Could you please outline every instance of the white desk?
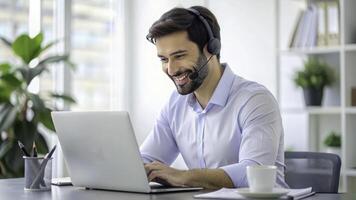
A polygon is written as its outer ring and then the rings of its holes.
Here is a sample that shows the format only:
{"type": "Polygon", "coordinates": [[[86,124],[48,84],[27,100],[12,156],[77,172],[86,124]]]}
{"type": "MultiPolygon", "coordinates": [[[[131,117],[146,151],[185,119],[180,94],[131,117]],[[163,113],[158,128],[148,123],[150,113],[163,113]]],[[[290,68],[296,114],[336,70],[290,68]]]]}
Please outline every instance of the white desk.
{"type": "MultiPolygon", "coordinates": [[[[71,186],[52,186],[52,191],[36,192],[24,191],[24,178],[18,179],[0,179],[0,200],[19,200],[23,199],[28,200],[121,200],[165,200],[169,199],[170,200],[194,200],[193,195],[201,193],[208,191],[190,192],[169,193],[159,194],[151,194],[153,195],[146,194],[132,193],[111,191],[95,190],[86,190],[82,188],[78,188],[71,186]]],[[[305,199],[309,200],[352,200],[356,199],[356,194],[317,194],[311,197],[305,199]]]]}

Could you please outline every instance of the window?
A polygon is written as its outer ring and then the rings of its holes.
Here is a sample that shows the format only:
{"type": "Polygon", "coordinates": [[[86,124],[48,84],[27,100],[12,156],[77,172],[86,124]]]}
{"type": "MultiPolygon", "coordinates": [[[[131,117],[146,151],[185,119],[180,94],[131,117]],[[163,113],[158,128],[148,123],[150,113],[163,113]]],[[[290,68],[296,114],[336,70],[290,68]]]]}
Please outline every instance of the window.
{"type": "MultiPolygon", "coordinates": [[[[0,35],[12,41],[15,37],[20,34],[28,31],[28,0],[0,0],[0,35]]],[[[12,53],[10,49],[6,47],[4,43],[0,42],[0,62],[6,62],[13,59],[12,53]]]]}
{"type": "Polygon", "coordinates": [[[76,65],[76,69],[74,73],[72,87],[72,95],[77,99],[77,104],[73,106],[73,110],[104,110],[110,108],[111,85],[111,76],[110,71],[112,66],[111,58],[113,38],[115,30],[115,25],[113,7],[115,8],[114,1],[104,0],[72,0],[72,11],[71,44],[71,56],[72,60],[76,65]]]}
{"type": "MultiPolygon", "coordinates": [[[[44,40],[43,44],[48,44],[48,43],[59,39],[60,38],[55,38],[54,31],[54,23],[53,25],[54,19],[54,6],[55,0],[42,0],[41,16],[42,24],[41,31],[43,32],[44,36],[44,40]]],[[[50,70],[51,73],[46,72],[42,74],[40,80],[39,85],[40,89],[38,90],[42,93],[45,93],[49,91],[53,91],[54,85],[54,78],[53,74],[54,72],[53,67],[57,67],[53,65],[54,66],[47,66],[51,69],[50,70]]],[[[54,55],[54,51],[52,47],[50,50],[45,52],[44,54],[47,55],[54,55]]]]}

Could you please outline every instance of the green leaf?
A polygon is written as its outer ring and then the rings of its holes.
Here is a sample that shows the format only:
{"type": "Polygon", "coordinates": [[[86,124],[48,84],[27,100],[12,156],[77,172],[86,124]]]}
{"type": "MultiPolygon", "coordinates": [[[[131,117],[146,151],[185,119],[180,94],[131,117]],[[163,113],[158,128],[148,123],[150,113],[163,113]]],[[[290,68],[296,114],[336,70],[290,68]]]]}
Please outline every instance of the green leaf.
{"type": "Polygon", "coordinates": [[[33,38],[34,44],[35,42],[36,47],[40,47],[42,43],[43,39],[43,33],[39,33],[33,38]]]}
{"type": "Polygon", "coordinates": [[[324,143],[325,145],[331,147],[341,147],[341,136],[335,132],[333,131],[325,138],[324,143]]]}
{"type": "Polygon", "coordinates": [[[13,146],[11,142],[8,141],[10,140],[5,140],[5,141],[1,143],[0,148],[0,159],[2,159],[12,147],[13,146]]]}
{"type": "Polygon", "coordinates": [[[12,42],[9,41],[9,40],[5,38],[0,36],[0,40],[4,41],[2,42],[4,43],[9,47],[11,48],[12,46],[12,42]]]}
{"type": "Polygon", "coordinates": [[[14,134],[14,138],[21,141],[27,149],[31,149],[32,148],[34,139],[36,138],[37,130],[38,123],[37,122],[33,120],[34,121],[21,120],[17,119],[14,124],[13,127],[14,134]]]}
{"type": "Polygon", "coordinates": [[[37,137],[35,141],[36,147],[39,154],[45,154],[49,152],[49,149],[47,143],[42,134],[43,133],[39,133],[38,131],[37,137]]]}
{"type": "MultiPolygon", "coordinates": [[[[40,75],[46,70],[47,70],[47,64],[59,62],[64,61],[68,59],[68,56],[66,55],[60,56],[56,55],[58,56],[51,56],[39,62],[39,63],[36,67],[32,68],[29,68],[28,71],[27,79],[27,84],[31,84],[29,83],[36,77],[40,75]]],[[[25,74],[24,72],[23,74],[25,74]]]]}
{"type": "Polygon", "coordinates": [[[39,96],[39,95],[31,93],[28,93],[27,95],[33,104],[33,108],[35,112],[41,112],[45,111],[46,108],[44,103],[42,99],[39,96]]]}
{"type": "Polygon", "coordinates": [[[51,95],[50,93],[51,97],[61,99],[66,102],[69,103],[76,103],[76,102],[71,96],[62,94],[51,93],[51,95]]]}
{"type": "Polygon", "coordinates": [[[3,81],[10,87],[14,89],[18,88],[22,83],[14,74],[6,74],[2,76],[1,77],[1,81],[3,81]]]}
{"type": "Polygon", "coordinates": [[[41,44],[43,40],[43,35],[44,34],[40,33],[39,34],[34,37],[35,38],[30,38],[28,34],[23,34],[16,38],[12,45],[12,48],[15,54],[19,56],[26,64],[29,64],[32,59],[37,58],[41,51],[41,44]]]}
{"type": "Polygon", "coordinates": [[[298,87],[299,86],[303,88],[322,88],[325,86],[331,85],[334,81],[334,73],[330,66],[326,63],[321,61],[318,59],[313,57],[309,57],[304,63],[304,68],[301,70],[296,72],[296,74],[294,80],[294,81],[298,87]]]}
{"type": "Polygon", "coordinates": [[[4,84],[4,83],[0,81],[0,104],[3,103],[8,103],[10,102],[10,98],[12,91],[13,90],[8,89],[10,88],[5,85],[7,84],[4,84]]]}
{"type": "Polygon", "coordinates": [[[22,84],[22,83],[19,79],[18,80],[14,74],[7,73],[7,74],[0,76],[0,102],[10,102],[10,98],[13,91],[19,88],[22,84]]]}
{"type": "Polygon", "coordinates": [[[50,63],[54,63],[68,60],[69,56],[70,55],[54,55],[56,56],[51,56],[44,59],[45,60],[40,61],[38,65],[40,66],[41,65],[45,65],[50,63]]]}
{"type": "MultiPolygon", "coordinates": [[[[37,137],[37,129],[38,123],[35,121],[29,121],[25,120],[21,121],[20,120],[16,120],[14,126],[13,125],[14,138],[14,142],[17,142],[17,140],[20,140],[24,145],[28,152],[31,152],[32,147],[36,137],[37,137]]],[[[6,155],[6,159],[5,159],[8,166],[10,166],[13,171],[14,171],[16,175],[21,175],[21,172],[23,172],[23,161],[22,157],[23,155],[19,148],[18,147],[16,148],[12,148],[10,152],[6,155]]]]}
{"type": "Polygon", "coordinates": [[[10,104],[2,104],[4,105],[0,105],[0,133],[3,131],[5,131],[10,127],[12,126],[16,118],[17,113],[17,109],[13,106],[10,104]]]}
{"type": "Polygon", "coordinates": [[[11,68],[11,65],[8,63],[4,63],[0,64],[0,75],[5,74],[9,72],[11,68]]]}
{"type": "Polygon", "coordinates": [[[23,156],[22,152],[18,146],[16,146],[15,140],[10,140],[10,141],[12,144],[12,146],[5,155],[3,160],[4,160],[8,168],[7,169],[8,171],[7,176],[10,177],[19,177],[23,176],[24,170],[24,161],[22,157],[23,156]]]}
{"type": "Polygon", "coordinates": [[[41,53],[45,51],[51,47],[55,44],[59,42],[59,40],[55,40],[55,41],[49,43],[41,49],[41,53]]]}
{"type": "Polygon", "coordinates": [[[20,72],[24,80],[25,80],[27,84],[28,86],[31,80],[30,79],[30,69],[33,69],[31,68],[25,67],[22,67],[15,69],[20,72]]]}
{"type": "Polygon", "coordinates": [[[35,51],[35,47],[34,43],[28,35],[24,34],[16,38],[12,45],[12,48],[15,54],[19,56],[26,64],[29,64],[32,59],[31,55],[33,54],[33,51],[35,51]]]}
{"type": "Polygon", "coordinates": [[[39,121],[48,129],[54,132],[55,132],[55,128],[52,120],[51,113],[52,110],[47,108],[45,110],[39,113],[38,112],[39,121]]]}
{"type": "Polygon", "coordinates": [[[38,33],[33,39],[34,44],[35,46],[35,50],[31,56],[32,56],[32,58],[38,57],[39,55],[42,51],[41,45],[43,40],[43,33],[38,33]]]}
{"type": "Polygon", "coordinates": [[[29,73],[27,81],[28,81],[28,84],[30,84],[30,83],[33,79],[41,74],[42,74],[42,72],[46,70],[46,66],[44,65],[39,65],[33,68],[30,68],[28,69],[29,73]]]}

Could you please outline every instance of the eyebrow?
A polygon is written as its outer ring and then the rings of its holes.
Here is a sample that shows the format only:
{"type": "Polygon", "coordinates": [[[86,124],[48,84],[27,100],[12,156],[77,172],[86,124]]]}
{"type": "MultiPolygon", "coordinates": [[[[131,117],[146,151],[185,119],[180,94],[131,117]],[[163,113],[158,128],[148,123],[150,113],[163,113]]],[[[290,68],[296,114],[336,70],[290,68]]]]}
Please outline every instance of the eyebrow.
{"type": "MultiPolygon", "coordinates": [[[[188,51],[186,50],[177,50],[177,51],[170,53],[169,56],[173,56],[178,54],[185,53],[188,51]]],[[[156,56],[161,57],[166,57],[164,56],[159,54],[156,56]]]]}

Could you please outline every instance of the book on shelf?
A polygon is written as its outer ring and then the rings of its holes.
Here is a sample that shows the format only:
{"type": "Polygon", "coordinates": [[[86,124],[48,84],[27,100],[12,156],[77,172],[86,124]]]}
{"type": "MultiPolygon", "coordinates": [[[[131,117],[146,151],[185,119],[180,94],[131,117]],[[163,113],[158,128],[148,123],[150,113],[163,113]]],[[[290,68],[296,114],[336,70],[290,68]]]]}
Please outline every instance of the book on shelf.
{"type": "Polygon", "coordinates": [[[351,90],[351,106],[356,106],[356,87],[352,87],[351,90]]]}
{"type": "Polygon", "coordinates": [[[326,46],[327,44],[327,38],[326,34],[327,30],[326,21],[326,12],[325,14],[326,8],[326,3],[324,2],[319,2],[317,3],[318,13],[318,25],[317,46],[326,46]]]}
{"type": "Polygon", "coordinates": [[[301,10],[298,15],[293,29],[291,33],[289,44],[289,48],[307,48],[321,46],[332,46],[340,44],[340,23],[339,8],[339,4],[337,0],[317,1],[309,4],[305,10],[301,10]]]}
{"type": "Polygon", "coordinates": [[[308,23],[309,25],[307,31],[307,35],[305,36],[306,38],[303,46],[311,47],[316,46],[317,42],[318,28],[318,17],[317,6],[315,5],[311,5],[309,9],[310,9],[310,22],[308,23]]]}
{"type": "Polygon", "coordinates": [[[338,45],[341,43],[339,42],[340,36],[339,31],[340,27],[339,18],[339,5],[337,1],[330,1],[329,3],[328,1],[326,7],[327,11],[327,15],[328,29],[326,35],[327,35],[327,39],[328,45],[338,45]]]}
{"type": "Polygon", "coordinates": [[[290,41],[288,46],[290,47],[288,48],[292,48],[294,45],[296,39],[297,31],[297,30],[301,28],[300,27],[301,21],[303,17],[305,11],[303,10],[299,10],[296,22],[294,23],[294,27],[293,31],[291,35],[290,41]]]}

